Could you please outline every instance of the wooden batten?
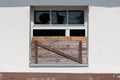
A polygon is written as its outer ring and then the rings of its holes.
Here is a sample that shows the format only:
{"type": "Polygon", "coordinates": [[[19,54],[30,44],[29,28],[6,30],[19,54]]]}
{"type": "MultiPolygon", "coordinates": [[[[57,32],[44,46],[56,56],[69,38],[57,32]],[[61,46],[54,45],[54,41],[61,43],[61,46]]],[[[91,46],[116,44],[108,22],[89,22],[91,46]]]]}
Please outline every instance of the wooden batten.
{"type": "Polygon", "coordinates": [[[35,44],[34,48],[35,46],[35,63],[38,64],[38,42],[37,41],[34,42],[35,44]]]}
{"type": "Polygon", "coordinates": [[[58,40],[71,41],[86,41],[87,39],[87,37],[32,37],[32,41],[47,41],[54,40],[58,40]]]}

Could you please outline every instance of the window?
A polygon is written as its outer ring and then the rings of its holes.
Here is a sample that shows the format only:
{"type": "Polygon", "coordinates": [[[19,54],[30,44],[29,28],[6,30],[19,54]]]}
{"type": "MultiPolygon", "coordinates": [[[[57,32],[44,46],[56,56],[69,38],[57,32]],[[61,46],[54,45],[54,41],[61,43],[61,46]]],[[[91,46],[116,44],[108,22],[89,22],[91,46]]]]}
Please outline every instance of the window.
{"type": "Polygon", "coordinates": [[[37,24],[84,24],[84,11],[76,10],[54,10],[50,11],[46,10],[48,11],[44,11],[38,10],[40,11],[36,10],[38,11],[34,11],[34,23],[37,24]]]}
{"type": "Polygon", "coordinates": [[[39,7],[31,7],[31,47],[30,62],[30,66],[87,66],[87,54],[88,56],[87,47],[87,19],[88,21],[87,16],[88,13],[87,6],[70,7],[71,6],[63,7],[55,7],[53,6],[49,7],[41,6],[39,7]]]}
{"type": "Polygon", "coordinates": [[[84,24],[84,11],[72,10],[68,12],[68,16],[69,14],[68,18],[69,22],[68,20],[68,24],[84,24]]]}
{"type": "Polygon", "coordinates": [[[34,21],[35,19],[34,23],[37,24],[49,24],[50,18],[50,16],[49,11],[35,11],[34,14],[35,12],[34,19],[35,17],[34,21]]]}

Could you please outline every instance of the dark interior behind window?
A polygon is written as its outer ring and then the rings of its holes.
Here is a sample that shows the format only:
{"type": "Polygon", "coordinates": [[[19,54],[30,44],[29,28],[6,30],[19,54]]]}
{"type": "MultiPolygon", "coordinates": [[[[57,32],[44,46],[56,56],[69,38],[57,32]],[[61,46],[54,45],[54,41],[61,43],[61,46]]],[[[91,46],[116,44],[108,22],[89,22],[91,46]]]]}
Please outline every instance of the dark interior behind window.
{"type": "Polygon", "coordinates": [[[66,24],[67,22],[67,11],[52,11],[52,24],[66,24]]]}
{"type": "Polygon", "coordinates": [[[34,11],[34,23],[37,24],[49,24],[50,22],[50,11],[34,11]]]}
{"type": "Polygon", "coordinates": [[[33,36],[65,36],[65,30],[33,30],[33,36]]]}
{"type": "Polygon", "coordinates": [[[70,30],[70,36],[85,36],[85,30],[70,30]]]}
{"type": "Polygon", "coordinates": [[[75,10],[72,10],[68,11],[68,24],[84,24],[84,11],[75,10]]]}

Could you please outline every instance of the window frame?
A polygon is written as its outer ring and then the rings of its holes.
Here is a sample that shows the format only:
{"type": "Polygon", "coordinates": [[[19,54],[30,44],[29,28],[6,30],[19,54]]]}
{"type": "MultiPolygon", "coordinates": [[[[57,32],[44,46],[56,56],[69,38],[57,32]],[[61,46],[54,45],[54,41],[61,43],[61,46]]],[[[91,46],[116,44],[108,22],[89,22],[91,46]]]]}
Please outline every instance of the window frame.
{"type": "MultiPolygon", "coordinates": [[[[61,8],[61,6],[56,9],[57,8],[54,9],[54,5],[53,7],[44,7],[46,6],[40,7],[38,7],[34,6],[36,7],[31,7],[31,12],[30,10],[31,16],[30,14],[31,18],[30,20],[31,24],[31,30],[30,28],[31,32],[30,41],[32,40],[33,34],[33,29],[42,29],[40,30],[45,29],[46,30],[50,29],[57,30],[58,29],[63,30],[61,29],[65,30],[66,33],[65,34],[66,36],[64,37],[70,36],[70,30],[74,29],[79,30],[85,30],[85,37],[88,37],[88,6],[85,6],[85,8],[79,8],[82,6],[79,7],[78,5],[76,8],[76,6],[72,8],[67,7],[61,8]],[[35,10],[39,11],[38,10],[44,11],[43,10],[47,11],[50,10],[50,16],[51,14],[51,12],[52,10],[59,10],[57,11],[62,10],[67,10],[67,14],[68,14],[68,10],[80,10],[84,11],[84,24],[51,24],[51,17],[50,18],[50,24],[34,24],[34,12],[35,10]]],[[[30,64],[31,68],[32,67],[38,66],[41,67],[50,66],[48,67],[57,66],[61,66],[59,67],[67,66],[65,67],[69,66],[73,67],[77,66],[80,67],[80,66],[84,67],[88,66],[88,56],[87,59],[87,64],[66,64],[68,65],[64,64],[60,65],[62,64],[30,64]]],[[[31,57],[31,52],[30,54],[30,59],[31,57]]],[[[67,18],[68,20],[68,15],[67,18]]]]}
{"type": "MultiPolygon", "coordinates": [[[[80,11],[84,11],[84,24],[68,24],[68,20],[67,21],[67,24],[51,24],[51,11],[53,10],[54,11],[55,10],[56,12],[56,9],[53,9],[49,8],[51,9],[47,8],[43,9],[39,8],[41,9],[37,8],[35,8],[31,10],[31,16],[32,14],[31,19],[31,29],[62,29],[66,30],[66,36],[71,36],[67,34],[70,34],[70,29],[85,29],[86,31],[85,30],[85,35],[87,38],[87,33],[88,19],[88,10],[86,9],[79,9],[81,10],[77,9],[68,9],[70,10],[66,9],[66,10],[68,15],[68,13],[68,11],[73,11],[71,10],[75,11],[73,10],[80,11]],[[34,11],[49,11],[50,13],[50,23],[48,24],[36,24],[34,23],[35,19],[34,21],[34,16],[33,16],[34,14],[35,16],[34,11]]],[[[61,11],[65,11],[65,9],[61,9],[59,10],[58,8],[58,11],[63,10],[61,11]]],[[[68,16],[67,14],[67,20],[68,18],[68,16]]],[[[33,33],[33,31],[30,32],[33,33]]],[[[33,34],[30,35],[33,36],[33,34]]]]}

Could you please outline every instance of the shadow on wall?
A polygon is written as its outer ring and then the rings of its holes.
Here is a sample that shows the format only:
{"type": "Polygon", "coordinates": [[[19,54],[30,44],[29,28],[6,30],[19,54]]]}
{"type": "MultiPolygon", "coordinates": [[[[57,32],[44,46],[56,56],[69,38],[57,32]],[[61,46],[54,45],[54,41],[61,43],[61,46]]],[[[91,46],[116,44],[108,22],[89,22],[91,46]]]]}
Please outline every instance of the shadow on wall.
{"type": "Polygon", "coordinates": [[[64,5],[62,6],[68,6],[66,5],[70,6],[74,5],[72,6],[77,5],[75,6],[80,5],[78,6],[82,5],[87,6],[87,5],[96,6],[111,7],[116,7],[120,6],[120,0],[0,0],[0,7],[20,7],[29,6],[33,6],[42,5],[40,6],[45,5],[51,6],[49,5],[56,6],[62,5],[60,6],[64,5]]]}

